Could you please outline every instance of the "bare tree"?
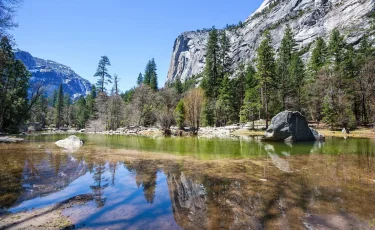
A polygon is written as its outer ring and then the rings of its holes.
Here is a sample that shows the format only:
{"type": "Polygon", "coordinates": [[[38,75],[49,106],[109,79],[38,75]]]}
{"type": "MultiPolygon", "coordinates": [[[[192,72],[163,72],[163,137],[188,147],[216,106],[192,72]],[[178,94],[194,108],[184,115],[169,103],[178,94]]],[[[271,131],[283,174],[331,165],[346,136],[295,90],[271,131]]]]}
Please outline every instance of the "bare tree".
{"type": "Polygon", "coordinates": [[[110,111],[109,120],[109,129],[114,130],[115,130],[121,126],[124,116],[124,102],[122,98],[116,94],[116,95],[111,96],[109,99],[109,113],[110,111]]]}
{"type": "Polygon", "coordinates": [[[7,31],[10,29],[17,27],[18,25],[14,20],[15,13],[17,9],[22,2],[22,0],[0,0],[0,37],[5,36],[7,31]]]}
{"type": "Polygon", "coordinates": [[[153,113],[156,106],[156,96],[153,90],[149,86],[142,84],[134,90],[134,93],[132,97],[132,101],[125,107],[125,119],[127,122],[127,124],[136,125],[140,126],[141,125],[148,125],[153,123],[153,113]]]}
{"type": "Polygon", "coordinates": [[[184,99],[184,101],[186,112],[186,120],[191,128],[193,132],[193,134],[197,134],[198,131],[200,126],[200,119],[203,105],[204,101],[204,93],[202,89],[200,88],[196,88],[191,90],[187,93],[187,94],[184,99]]]}
{"type": "Polygon", "coordinates": [[[160,90],[158,94],[157,101],[158,105],[157,106],[157,110],[155,113],[159,124],[163,130],[164,135],[170,135],[170,128],[171,126],[174,122],[174,109],[179,100],[179,96],[177,92],[174,88],[165,88],[161,90],[160,90]]]}

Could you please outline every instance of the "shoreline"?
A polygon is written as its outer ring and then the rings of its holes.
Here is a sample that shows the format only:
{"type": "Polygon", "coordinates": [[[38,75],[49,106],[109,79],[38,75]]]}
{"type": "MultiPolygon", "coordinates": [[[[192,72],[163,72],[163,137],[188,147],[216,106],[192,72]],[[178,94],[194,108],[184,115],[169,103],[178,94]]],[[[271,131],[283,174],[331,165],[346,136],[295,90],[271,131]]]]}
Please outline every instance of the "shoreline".
{"type": "MultiPolygon", "coordinates": [[[[265,131],[263,130],[250,130],[246,128],[242,128],[238,126],[228,126],[224,127],[201,127],[198,133],[197,137],[210,138],[226,138],[246,136],[263,136],[265,131]]],[[[120,131],[111,131],[89,132],[85,132],[77,130],[55,131],[49,131],[35,132],[27,135],[33,135],[38,134],[43,135],[66,134],[82,134],[109,135],[132,136],[155,137],[164,137],[162,130],[155,128],[142,128],[138,131],[133,131],[127,132],[122,130],[120,131]]],[[[333,131],[326,129],[315,129],[326,137],[359,138],[366,138],[375,139],[375,130],[370,128],[361,128],[352,131],[351,130],[349,134],[345,134],[338,130],[333,131]]],[[[189,137],[191,136],[188,131],[183,131],[183,135],[172,135],[178,133],[178,129],[171,129],[172,133],[171,137],[189,137]]],[[[5,137],[12,137],[16,136],[19,137],[23,135],[5,135],[5,137]]]]}

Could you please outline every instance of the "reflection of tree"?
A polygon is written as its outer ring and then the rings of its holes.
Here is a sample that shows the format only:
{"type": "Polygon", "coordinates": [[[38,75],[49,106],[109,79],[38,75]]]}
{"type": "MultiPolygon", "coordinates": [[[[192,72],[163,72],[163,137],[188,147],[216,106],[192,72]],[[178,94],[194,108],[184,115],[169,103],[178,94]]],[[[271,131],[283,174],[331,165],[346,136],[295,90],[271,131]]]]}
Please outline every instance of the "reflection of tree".
{"type": "Polygon", "coordinates": [[[150,161],[141,161],[143,162],[138,162],[126,163],[127,169],[135,174],[136,183],[138,187],[138,188],[142,185],[145,198],[148,203],[152,204],[155,196],[155,192],[157,175],[157,170],[154,165],[156,164],[150,161]]]}
{"type": "Polygon", "coordinates": [[[0,209],[5,209],[11,207],[17,200],[21,194],[23,190],[22,183],[23,163],[25,160],[23,154],[16,154],[9,156],[10,155],[5,156],[5,154],[0,154],[0,209]]]}
{"type": "Polygon", "coordinates": [[[115,186],[115,177],[118,165],[116,164],[118,163],[114,163],[113,162],[109,163],[109,168],[111,175],[111,185],[114,186],[115,186]]]}
{"type": "Polygon", "coordinates": [[[95,201],[97,205],[97,207],[103,207],[106,201],[106,197],[103,197],[104,190],[107,186],[108,188],[108,179],[107,179],[103,176],[104,172],[105,174],[106,168],[104,163],[98,163],[94,168],[93,178],[95,183],[96,184],[89,187],[93,190],[95,198],[95,201]]]}

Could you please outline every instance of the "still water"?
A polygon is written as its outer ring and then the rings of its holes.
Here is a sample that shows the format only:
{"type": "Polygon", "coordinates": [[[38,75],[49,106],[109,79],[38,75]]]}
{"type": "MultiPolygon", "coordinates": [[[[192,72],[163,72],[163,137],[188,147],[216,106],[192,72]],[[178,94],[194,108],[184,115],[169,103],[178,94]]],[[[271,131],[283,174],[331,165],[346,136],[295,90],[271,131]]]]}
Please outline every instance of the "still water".
{"type": "Polygon", "coordinates": [[[56,205],[77,196],[88,196],[87,200],[63,209],[62,213],[78,228],[104,229],[276,229],[375,229],[375,139],[354,139],[330,138],[324,143],[301,143],[292,145],[283,143],[263,143],[253,137],[224,139],[186,138],[154,138],[96,135],[80,135],[86,144],[75,152],[68,152],[54,145],[55,141],[67,137],[63,135],[41,135],[28,137],[28,141],[20,144],[0,145],[0,216],[56,205]]]}

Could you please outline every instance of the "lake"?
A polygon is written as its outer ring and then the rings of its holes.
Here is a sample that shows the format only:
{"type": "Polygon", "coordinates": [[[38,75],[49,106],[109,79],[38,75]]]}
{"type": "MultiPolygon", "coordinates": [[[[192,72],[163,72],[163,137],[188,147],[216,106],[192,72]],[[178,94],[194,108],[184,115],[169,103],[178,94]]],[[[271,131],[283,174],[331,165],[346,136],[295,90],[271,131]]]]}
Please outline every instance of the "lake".
{"type": "MultiPolygon", "coordinates": [[[[24,143],[0,145],[0,228],[19,228],[25,221],[23,215],[59,205],[59,218],[66,218],[69,224],[63,227],[91,229],[307,229],[375,229],[375,139],[359,139],[329,138],[325,142],[289,144],[281,143],[263,143],[256,137],[236,137],[224,139],[187,138],[153,138],[124,136],[82,135],[85,144],[76,152],[68,152],[53,143],[68,136],[66,135],[42,135],[28,136],[24,143]]],[[[46,213],[38,213],[39,217],[46,213]]]]}

